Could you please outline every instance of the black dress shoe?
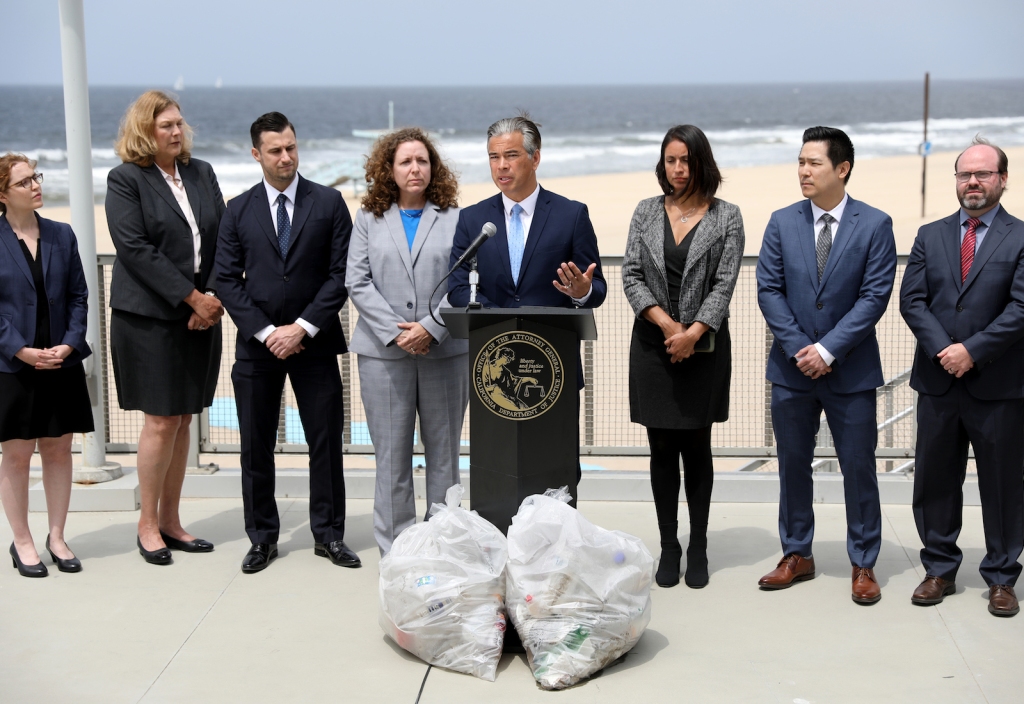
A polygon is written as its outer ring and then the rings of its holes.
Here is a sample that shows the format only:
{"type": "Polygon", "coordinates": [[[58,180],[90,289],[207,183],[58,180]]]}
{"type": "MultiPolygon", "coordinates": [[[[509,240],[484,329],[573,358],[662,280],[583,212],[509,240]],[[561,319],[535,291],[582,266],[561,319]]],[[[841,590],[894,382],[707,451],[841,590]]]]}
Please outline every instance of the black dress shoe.
{"type": "Polygon", "coordinates": [[[357,554],[348,548],[341,539],[325,544],[316,543],[314,549],[315,555],[325,557],[331,560],[335,565],[353,568],[361,567],[361,561],[357,554]]]}
{"type": "Polygon", "coordinates": [[[215,546],[208,541],[202,539],[196,538],[188,542],[176,539],[168,535],[161,531],[160,534],[168,548],[192,553],[207,552],[212,552],[215,546]]]}
{"type": "Polygon", "coordinates": [[[242,572],[248,574],[258,572],[266,568],[272,561],[278,557],[278,548],[276,543],[272,544],[264,543],[255,543],[250,549],[243,560],[242,567],[242,572]]]}
{"type": "Polygon", "coordinates": [[[170,550],[166,547],[160,548],[154,551],[149,551],[144,548],[141,542],[141,538],[137,537],[137,543],[139,551],[147,563],[158,565],[169,565],[173,563],[173,559],[170,550]]]}
{"type": "Polygon", "coordinates": [[[38,578],[45,577],[49,574],[46,567],[41,561],[34,565],[25,565],[21,560],[13,541],[10,548],[10,553],[12,557],[13,565],[23,577],[38,578]]]}
{"type": "Polygon", "coordinates": [[[74,556],[69,559],[65,559],[59,558],[55,555],[50,547],[50,536],[47,535],[45,546],[55,564],[57,565],[59,571],[71,573],[79,572],[83,569],[80,560],[74,556]]]}

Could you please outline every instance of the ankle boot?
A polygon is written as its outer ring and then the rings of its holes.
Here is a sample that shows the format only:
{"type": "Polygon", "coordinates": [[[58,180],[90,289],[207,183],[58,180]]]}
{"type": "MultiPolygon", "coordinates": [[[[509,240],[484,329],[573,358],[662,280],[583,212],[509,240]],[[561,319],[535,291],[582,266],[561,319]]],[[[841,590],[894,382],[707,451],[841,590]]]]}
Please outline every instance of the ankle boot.
{"type": "Polygon", "coordinates": [[[680,565],[682,554],[682,548],[678,541],[667,542],[662,541],[662,551],[655,580],[658,585],[665,588],[674,587],[679,583],[680,569],[680,565]]]}
{"type": "Polygon", "coordinates": [[[708,584],[709,580],[707,553],[706,543],[702,545],[691,542],[687,549],[687,564],[684,577],[685,584],[691,588],[702,588],[708,584]]]}

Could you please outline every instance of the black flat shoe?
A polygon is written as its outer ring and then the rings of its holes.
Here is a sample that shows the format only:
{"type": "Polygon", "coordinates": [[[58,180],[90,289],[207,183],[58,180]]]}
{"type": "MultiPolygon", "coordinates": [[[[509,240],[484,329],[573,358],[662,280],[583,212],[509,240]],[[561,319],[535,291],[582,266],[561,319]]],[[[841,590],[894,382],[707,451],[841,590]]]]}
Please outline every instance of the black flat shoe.
{"type": "Polygon", "coordinates": [[[173,563],[173,559],[170,550],[166,547],[158,549],[154,551],[149,551],[144,548],[141,542],[141,538],[137,538],[137,543],[140,553],[148,563],[158,565],[169,565],[173,563]]]}
{"type": "Polygon", "coordinates": [[[75,556],[69,559],[65,559],[59,558],[55,555],[50,547],[50,536],[47,535],[45,546],[53,561],[56,565],[59,571],[63,572],[72,573],[80,572],[82,569],[81,561],[75,556]]]}
{"type": "Polygon", "coordinates": [[[169,549],[193,553],[212,552],[214,549],[214,545],[208,541],[202,539],[196,538],[188,542],[176,539],[168,535],[161,531],[160,534],[169,549]]]}
{"type": "Polygon", "coordinates": [[[338,540],[325,544],[316,543],[314,549],[315,555],[325,557],[331,560],[334,565],[353,568],[361,567],[361,561],[357,554],[347,547],[343,541],[338,540]]]}
{"type": "Polygon", "coordinates": [[[243,573],[250,574],[258,572],[266,568],[272,561],[278,557],[278,548],[276,543],[272,544],[266,543],[256,543],[251,546],[243,561],[241,569],[243,573]]]}
{"type": "Polygon", "coordinates": [[[10,553],[12,557],[13,565],[19,572],[21,576],[32,578],[39,578],[48,576],[48,571],[45,565],[41,561],[37,564],[33,565],[25,565],[21,560],[13,541],[10,548],[10,553]]]}

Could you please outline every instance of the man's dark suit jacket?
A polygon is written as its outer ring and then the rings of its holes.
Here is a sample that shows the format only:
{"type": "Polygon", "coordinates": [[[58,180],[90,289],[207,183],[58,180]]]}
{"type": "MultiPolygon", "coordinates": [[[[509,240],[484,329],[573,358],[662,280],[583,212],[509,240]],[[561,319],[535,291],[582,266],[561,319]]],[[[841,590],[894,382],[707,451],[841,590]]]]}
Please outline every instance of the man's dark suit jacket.
{"type": "Polygon", "coordinates": [[[959,211],[948,217],[920,228],[908,260],[901,288],[900,307],[902,315],[918,341],[910,384],[918,392],[930,395],[942,395],[950,388],[954,376],[943,369],[937,358],[938,353],[954,342],[963,343],[976,365],[962,377],[968,392],[979,400],[1003,400],[1024,398],[1024,223],[1000,207],[977,252],[967,279],[961,284],[960,233],[959,211]]]}
{"type": "MultiPolygon", "coordinates": [[[[553,286],[552,281],[557,280],[557,270],[561,263],[574,262],[582,272],[596,262],[591,294],[583,307],[596,308],[604,301],[607,291],[601,268],[596,236],[585,205],[565,198],[541,188],[523,256],[518,284],[513,284],[502,198],[500,194],[461,210],[451,251],[450,266],[456,261],[478,235],[486,222],[494,223],[497,233],[482,245],[477,255],[480,278],[477,300],[485,307],[514,308],[528,306],[575,307],[571,299],[553,286]]],[[[468,267],[464,266],[451,275],[449,287],[449,300],[453,307],[465,307],[469,300],[468,267]]]]}
{"type": "MultiPolygon", "coordinates": [[[[194,247],[191,231],[184,214],[156,164],[144,167],[124,162],[110,171],[105,205],[109,231],[117,252],[112,274],[110,308],[164,320],[175,320],[189,317],[193,311],[183,300],[194,288],[194,247]]],[[[178,162],[178,169],[201,235],[201,286],[206,289],[213,268],[219,223],[226,206],[212,168],[208,163],[192,158],[188,164],[178,162]]]]}
{"type": "Polygon", "coordinates": [[[347,348],[338,314],[347,299],[345,273],[352,223],[347,206],[338,191],[311,182],[299,176],[292,220],[291,237],[286,259],[282,259],[264,182],[260,182],[249,191],[230,201],[220,226],[214,287],[237,328],[236,359],[276,359],[266,346],[255,338],[255,334],[269,325],[281,326],[293,324],[299,317],[320,329],[316,336],[303,341],[303,356],[327,356],[345,353],[347,348]]]}

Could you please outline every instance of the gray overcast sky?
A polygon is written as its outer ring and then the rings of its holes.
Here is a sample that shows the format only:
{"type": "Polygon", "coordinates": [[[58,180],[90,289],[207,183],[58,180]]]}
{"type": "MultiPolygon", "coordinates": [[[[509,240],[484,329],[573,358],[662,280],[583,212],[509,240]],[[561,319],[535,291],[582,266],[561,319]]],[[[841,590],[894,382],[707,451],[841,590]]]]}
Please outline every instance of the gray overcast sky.
{"type": "MultiPolygon", "coordinates": [[[[522,0],[498,3],[481,0],[351,2],[344,0],[169,0],[85,0],[89,82],[103,85],[170,86],[180,74],[190,86],[212,85],[219,76],[226,86],[333,85],[337,86],[546,84],[729,83],[919,79],[927,69],[934,78],[1024,78],[1024,42],[999,40],[1024,28],[1024,1],[1002,0],[972,3],[967,0],[719,0],[711,2],[638,0],[623,3],[577,0],[522,0]]],[[[5,62],[1,84],[60,84],[61,70],[57,0],[4,0],[1,16],[5,62]]]]}

